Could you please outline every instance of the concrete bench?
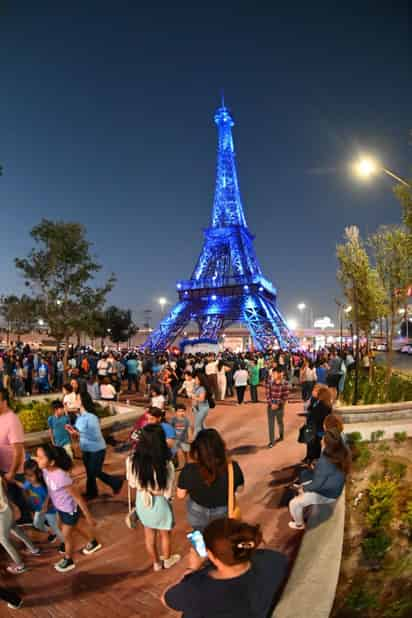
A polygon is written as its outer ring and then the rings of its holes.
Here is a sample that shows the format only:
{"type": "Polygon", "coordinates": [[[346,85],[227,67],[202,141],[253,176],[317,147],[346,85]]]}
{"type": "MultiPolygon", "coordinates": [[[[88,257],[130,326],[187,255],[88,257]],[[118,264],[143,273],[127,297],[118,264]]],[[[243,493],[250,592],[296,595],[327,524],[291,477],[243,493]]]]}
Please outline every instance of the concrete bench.
{"type": "Polygon", "coordinates": [[[333,606],[340,569],[343,543],[345,518],[345,491],[335,504],[312,507],[300,548],[287,583],[280,600],[272,614],[272,618],[329,618],[333,606]]]}

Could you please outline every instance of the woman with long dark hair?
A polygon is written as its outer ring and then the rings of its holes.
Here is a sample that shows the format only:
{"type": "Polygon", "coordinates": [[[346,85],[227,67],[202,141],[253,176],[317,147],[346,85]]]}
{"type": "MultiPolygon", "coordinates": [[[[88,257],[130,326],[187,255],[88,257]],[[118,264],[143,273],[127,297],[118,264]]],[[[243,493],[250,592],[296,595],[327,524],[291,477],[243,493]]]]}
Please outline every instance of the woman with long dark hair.
{"type": "Polygon", "coordinates": [[[193,438],[195,438],[199,432],[204,428],[204,422],[209,411],[209,403],[208,398],[210,397],[209,384],[207,375],[197,372],[194,377],[195,384],[192,396],[192,406],[194,417],[194,427],[193,438]]]}
{"type": "Polygon", "coordinates": [[[192,549],[189,560],[192,572],[166,591],[162,600],[166,606],[187,616],[201,616],[205,618],[214,618],[218,616],[252,616],[264,618],[272,614],[275,599],[287,572],[287,557],[277,551],[257,549],[262,542],[262,535],[259,525],[253,525],[232,519],[218,519],[209,524],[204,533],[204,539],[208,561],[199,558],[192,549]]]}
{"type": "Polygon", "coordinates": [[[303,512],[305,507],[313,505],[334,503],[341,494],[343,490],[346,477],[350,470],[351,464],[351,455],[349,450],[344,444],[341,437],[341,433],[338,428],[327,430],[323,437],[323,441],[324,449],[314,469],[313,478],[299,486],[299,495],[292,499],[289,504],[289,508],[292,519],[289,523],[289,527],[298,530],[303,530],[305,527],[303,516],[303,512]]]}
{"type": "Polygon", "coordinates": [[[325,385],[315,384],[312,390],[312,395],[307,408],[307,416],[306,420],[307,424],[311,426],[313,430],[313,439],[307,445],[307,453],[303,463],[307,464],[311,464],[314,460],[319,459],[321,452],[321,440],[324,432],[324,428],[323,424],[325,419],[332,411],[332,395],[330,389],[325,385]]]}
{"type": "Polygon", "coordinates": [[[126,462],[127,478],[130,486],[136,488],[136,513],[144,528],[146,549],[153,562],[153,571],[159,571],[163,568],[170,568],[180,560],[180,555],[176,554],[171,555],[171,531],[174,526],[174,516],[170,501],[172,497],[174,485],[175,471],[171,458],[171,454],[166,442],[165,433],[160,425],[148,424],[139,431],[138,447],[129,457],[126,462]],[[159,532],[161,553],[157,549],[157,534],[159,532]]]}
{"type": "MultiPolygon", "coordinates": [[[[177,496],[182,499],[188,496],[187,506],[188,520],[194,530],[203,530],[212,520],[227,516],[228,510],[228,461],[225,444],[219,433],[214,429],[201,430],[191,445],[190,458],[193,462],[185,465],[179,477],[177,496]]],[[[232,461],[234,477],[234,492],[244,486],[244,477],[240,467],[236,461],[232,461]]]]}

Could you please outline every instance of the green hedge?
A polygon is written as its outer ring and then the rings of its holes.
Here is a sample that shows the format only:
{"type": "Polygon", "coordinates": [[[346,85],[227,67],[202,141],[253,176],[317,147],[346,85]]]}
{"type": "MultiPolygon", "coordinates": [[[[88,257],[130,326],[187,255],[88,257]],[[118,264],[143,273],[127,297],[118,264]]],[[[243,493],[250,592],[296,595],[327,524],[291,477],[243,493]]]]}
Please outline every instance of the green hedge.
{"type": "MultiPolygon", "coordinates": [[[[359,377],[359,386],[358,390],[359,404],[376,404],[407,401],[412,401],[412,378],[395,372],[391,376],[388,383],[385,367],[375,367],[371,382],[368,376],[361,374],[359,377]]],[[[355,377],[352,371],[346,378],[343,396],[344,402],[351,406],[353,401],[355,377]]]]}
{"type": "MultiPolygon", "coordinates": [[[[53,414],[51,403],[56,397],[50,399],[46,399],[41,401],[23,401],[16,400],[12,401],[10,407],[18,414],[23,426],[25,433],[29,433],[43,431],[48,428],[47,421],[49,416],[53,414]]],[[[111,408],[107,405],[105,406],[95,403],[95,413],[99,418],[103,418],[113,415],[111,408]]]]}

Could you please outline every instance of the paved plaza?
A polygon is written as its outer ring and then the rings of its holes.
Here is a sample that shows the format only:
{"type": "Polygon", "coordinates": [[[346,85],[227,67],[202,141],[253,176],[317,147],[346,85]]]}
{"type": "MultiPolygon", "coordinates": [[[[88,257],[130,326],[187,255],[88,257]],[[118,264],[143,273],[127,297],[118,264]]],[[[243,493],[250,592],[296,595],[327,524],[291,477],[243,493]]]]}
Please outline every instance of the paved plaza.
{"type": "MultiPolygon", "coordinates": [[[[57,573],[52,566],[59,558],[55,545],[51,546],[40,540],[45,537],[33,531],[33,538],[38,539],[43,552],[39,558],[28,556],[26,562],[30,570],[19,576],[4,574],[7,559],[3,551],[1,560],[2,574],[2,585],[14,586],[24,595],[25,607],[18,614],[23,617],[84,618],[107,616],[114,618],[137,616],[141,618],[174,616],[175,612],[166,609],[159,600],[165,588],[176,581],[185,570],[186,559],[172,569],[155,574],[144,547],[143,529],[129,530],[124,523],[127,507],[127,488],[125,484],[121,494],[114,498],[103,495],[91,503],[91,510],[98,522],[98,531],[105,548],[88,558],[79,553],[82,541],[79,537],[75,557],[76,569],[66,574],[57,573]]],[[[246,479],[245,489],[239,500],[244,519],[262,524],[266,545],[281,550],[293,559],[301,536],[287,527],[289,517],[285,501],[285,482],[289,480],[293,472],[292,466],[304,456],[304,447],[296,443],[297,429],[302,421],[297,415],[303,405],[297,401],[287,405],[285,417],[285,441],[278,444],[271,450],[266,448],[267,442],[266,406],[262,403],[237,406],[232,401],[217,405],[209,414],[206,425],[216,427],[222,434],[232,455],[239,461],[246,479]]],[[[184,502],[175,499],[174,506],[177,525],[173,536],[172,551],[187,556],[189,547],[185,536],[189,528],[186,518],[184,502]]],[[[116,453],[109,446],[106,468],[111,473],[123,472],[125,455],[116,453]]],[[[80,461],[74,475],[82,486],[85,476],[80,461]]],[[[2,603],[0,610],[0,616],[16,615],[2,603]]]]}

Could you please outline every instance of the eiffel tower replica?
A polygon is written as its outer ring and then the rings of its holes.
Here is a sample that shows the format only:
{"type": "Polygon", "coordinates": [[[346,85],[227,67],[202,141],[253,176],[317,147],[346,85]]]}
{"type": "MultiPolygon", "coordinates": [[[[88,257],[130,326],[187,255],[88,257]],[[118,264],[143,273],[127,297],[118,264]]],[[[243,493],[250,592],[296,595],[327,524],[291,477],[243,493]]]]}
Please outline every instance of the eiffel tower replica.
{"type": "Polygon", "coordinates": [[[277,290],[263,275],[253,247],[254,236],[249,232],[241,201],[235,161],[234,143],[232,135],[233,119],[223,100],[214,117],[218,132],[217,175],[211,226],[205,230],[204,244],[191,278],[177,282],[178,302],[143,344],[142,349],[151,352],[161,352],[168,348],[181,333],[189,322],[197,323],[199,330],[199,340],[218,341],[219,336],[229,324],[241,322],[248,327],[256,348],[261,350],[278,344],[280,348],[285,349],[298,346],[298,342],[291,333],[277,306],[277,290]]]}

